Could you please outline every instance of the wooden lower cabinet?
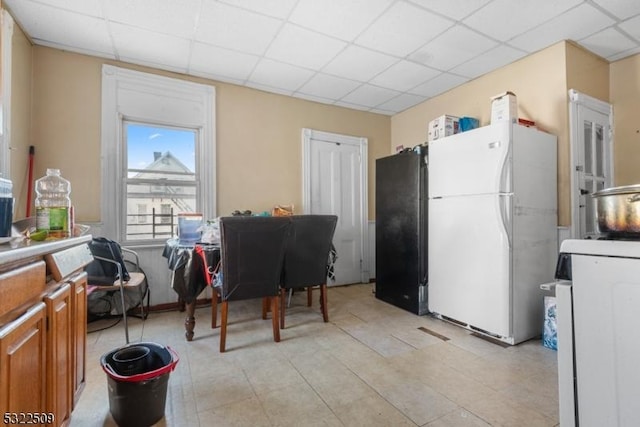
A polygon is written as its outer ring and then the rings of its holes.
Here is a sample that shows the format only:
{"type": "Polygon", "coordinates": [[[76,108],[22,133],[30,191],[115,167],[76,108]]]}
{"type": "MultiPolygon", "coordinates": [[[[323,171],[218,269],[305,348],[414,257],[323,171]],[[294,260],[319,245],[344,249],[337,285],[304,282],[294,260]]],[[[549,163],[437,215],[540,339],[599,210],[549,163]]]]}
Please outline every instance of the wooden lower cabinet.
{"type": "Polygon", "coordinates": [[[71,289],[71,309],[72,317],[71,321],[72,339],[73,377],[72,381],[73,397],[73,406],[75,406],[85,385],[86,375],[86,352],[87,330],[87,273],[83,272],[78,274],[70,279],[71,289]]]}
{"type": "Polygon", "coordinates": [[[44,298],[47,310],[47,412],[53,414],[57,426],[66,422],[70,419],[73,403],[73,353],[72,344],[73,338],[72,319],[71,287],[68,283],[63,285],[58,289],[44,298]]]}
{"type": "Polygon", "coordinates": [[[45,304],[41,302],[33,306],[23,315],[0,328],[0,412],[4,424],[18,424],[18,421],[29,421],[16,419],[6,421],[3,417],[21,414],[43,414],[47,412],[46,391],[46,376],[47,372],[46,353],[46,315],[45,304]]]}

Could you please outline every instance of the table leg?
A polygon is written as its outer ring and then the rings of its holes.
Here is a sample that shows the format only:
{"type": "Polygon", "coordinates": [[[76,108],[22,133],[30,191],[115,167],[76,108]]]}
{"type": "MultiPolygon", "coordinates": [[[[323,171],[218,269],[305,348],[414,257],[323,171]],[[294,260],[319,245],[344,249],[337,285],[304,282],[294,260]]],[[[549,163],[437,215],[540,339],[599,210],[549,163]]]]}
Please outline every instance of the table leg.
{"type": "Polygon", "coordinates": [[[195,309],[196,301],[188,303],[185,304],[186,308],[185,329],[185,336],[187,341],[191,341],[193,340],[195,324],[195,309]]]}

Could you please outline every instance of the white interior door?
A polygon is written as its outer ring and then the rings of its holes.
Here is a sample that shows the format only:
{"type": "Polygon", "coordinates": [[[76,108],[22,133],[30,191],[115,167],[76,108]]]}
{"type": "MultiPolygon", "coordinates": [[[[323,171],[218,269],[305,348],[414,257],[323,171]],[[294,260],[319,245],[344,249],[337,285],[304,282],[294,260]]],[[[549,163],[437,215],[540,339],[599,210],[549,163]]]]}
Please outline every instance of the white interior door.
{"type": "Polygon", "coordinates": [[[571,107],[572,183],[572,233],[574,238],[583,238],[597,233],[595,206],[591,194],[613,185],[612,146],[610,125],[612,118],[611,105],[570,90],[571,107]]]}
{"type": "Polygon", "coordinates": [[[304,129],[303,133],[304,153],[304,212],[310,214],[333,214],[339,216],[334,237],[334,244],[338,257],[334,267],[335,281],[328,281],[329,286],[355,283],[359,283],[365,280],[364,273],[367,268],[364,264],[366,243],[365,227],[366,223],[366,173],[363,174],[363,158],[366,159],[366,139],[304,129]]]}

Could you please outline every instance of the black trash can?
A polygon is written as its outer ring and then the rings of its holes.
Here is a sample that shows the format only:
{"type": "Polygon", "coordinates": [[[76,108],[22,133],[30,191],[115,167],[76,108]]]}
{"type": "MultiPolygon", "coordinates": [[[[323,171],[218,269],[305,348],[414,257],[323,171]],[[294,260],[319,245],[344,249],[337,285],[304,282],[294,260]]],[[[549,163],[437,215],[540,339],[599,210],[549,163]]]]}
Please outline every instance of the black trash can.
{"type": "Polygon", "coordinates": [[[165,347],[155,343],[148,342],[144,343],[133,343],[104,354],[101,358],[101,365],[107,376],[110,412],[116,423],[121,427],[147,427],[156,423],[164,416],[167,388],[170,372],[174,370],[179,358],[176,352],[169,347],[165,347]]]}

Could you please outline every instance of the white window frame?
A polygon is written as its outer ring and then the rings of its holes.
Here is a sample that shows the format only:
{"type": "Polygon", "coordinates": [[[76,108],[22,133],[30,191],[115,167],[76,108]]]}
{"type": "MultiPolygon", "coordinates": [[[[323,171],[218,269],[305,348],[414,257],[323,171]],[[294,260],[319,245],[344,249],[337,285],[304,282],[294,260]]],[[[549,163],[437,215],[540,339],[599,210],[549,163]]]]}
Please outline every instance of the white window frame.
{"type": "Polygon", "coordinates": [[[0,177],[11,179],[10,160],[11,155],[10,150],[11,135],[10,131],[11,117],[11,97],[12,67],[12,41],[14,26],[14,21],[11,15],[5,10],[1,10],[1,25],[2,59],[1,81],[0,100],[0,177]]]}
{"type": "Polygon", "coordinates": [[[214,218],[216,214],[216,148],[215,115],[215,87],[126,69],[104,64],[102,70],[102,124],[101,147],[102,183],[101,213],[102,217],[102,234],[125,244],[129,243],[138,246],[158,246],[165,243],[156,240],[140,241],[126,241],[126,226],[123,222],[126,218],[126,154],[122,128],[125,120],[179,127],[196,128],[199,136],[196,142],[196,176],[199,181],[196,200],[197,210],[203,213],[204,218],[214,218]]]}

